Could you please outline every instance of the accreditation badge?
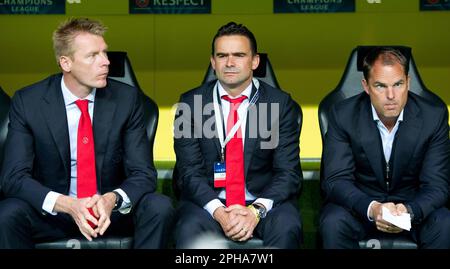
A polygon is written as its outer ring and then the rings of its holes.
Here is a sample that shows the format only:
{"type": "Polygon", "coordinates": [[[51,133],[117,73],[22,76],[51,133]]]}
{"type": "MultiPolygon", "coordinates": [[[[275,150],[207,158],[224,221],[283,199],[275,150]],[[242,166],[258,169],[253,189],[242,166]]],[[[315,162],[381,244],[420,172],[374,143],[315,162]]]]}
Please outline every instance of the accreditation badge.
{"type": "Polygon", "coordinates": [[[217,188],[221,188],[225,187],[226,183],[226,167],[224,162],[215,162],[214,165],[214,187],[217,188]]]}

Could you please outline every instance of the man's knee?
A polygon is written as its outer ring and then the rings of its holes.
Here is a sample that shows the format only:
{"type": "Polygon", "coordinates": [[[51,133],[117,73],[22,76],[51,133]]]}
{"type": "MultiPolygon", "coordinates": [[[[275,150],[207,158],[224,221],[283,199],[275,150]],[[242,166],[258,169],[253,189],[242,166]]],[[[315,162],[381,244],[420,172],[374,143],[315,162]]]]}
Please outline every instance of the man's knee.
{"type": "Polygon", "coordinates": [[[176,226],[177,233],[184,234],[192,234],[196,232],[198,230],[203,230],[203,225],[206,221],[202,218],[189,216],[180,214],[177,219],[176,226]]]}
{"type": "Polygon", "coordinates": [[[215,233],[221,233],[222,230],[217,222],[213,220],[207,211],[193,204],[194,203],[183,201],[185,202],[180,203],[177,213],[177,221],[175,227],[175,235],[177,242],[178,247],[183,248],[187,246],[183,244],[190,244],[196,238],[201,234],[210,232],[215,233]]]}
{"type": "Polygon", "coordinates": [[[450,248],[450,231],[448,227],[450,227],[450,211],[446,208],[441,208],[434,211],[426,218],[425,222],[421,228],[419,239],[420,243],[420,248],[439,249],[446,249],[450,248]]]}
{"type": "Polygon", "coordinates": [[[27,217],[33,209],[29,204],[19,199],[13,198],[8,198],[0,202],[0,229],[6,229],[9,227],[13,226],[17,223],[21,223],[21,224],[25,222],[27,217]]]}
{"type": "Polygon", "coordinates": [[[442,208],[435,210],[429,217],[429,219],[426,224],[428,226],[433,226],[437,231],[450,233],[450,228],[449,230],[450,224],[450,211],[446,208],[442,208]]]}
{"type": "Polygon", "coordinates": [[[319,226],[320,234],[325,238],[329,236],[333,236],[337,233],[346,232],[350,226],[350,220],[354,218],[348,211],[341,207],[337,206],[329,206],[324,209],[320,217],[320,222],[319,226]]]}
{"type": "Polygon", "coordinates": [[[294,233],[300,235],[302,232],[302,223],[301,218],[299,214],[280,214],[276,216],[275,215],[272,222],[270,226],[272,226],[274,230],[275,229],[280,231],[284,231],[282,232],[288,234],[294,233]]]}
{"type": "Polygon", "coordinates": [[[164,195],[155,193],[150,193],[144,195],[138,205],[140,212],[144,212],[154,216],[158,216],[164,219],[168,218],[172,219],[174,215],[174,209],[171,202],[170,198],[164,195]]]}

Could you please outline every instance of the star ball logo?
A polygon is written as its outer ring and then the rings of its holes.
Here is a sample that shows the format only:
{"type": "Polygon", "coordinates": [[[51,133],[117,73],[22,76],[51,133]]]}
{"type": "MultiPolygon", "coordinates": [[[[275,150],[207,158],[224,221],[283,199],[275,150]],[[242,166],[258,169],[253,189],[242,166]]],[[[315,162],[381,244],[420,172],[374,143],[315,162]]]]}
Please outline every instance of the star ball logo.
{"type": "Polygon", "coordinates": [[[149,4],[149,0],[135,0],[135,3],[138,7],[143,8],[147,7],[149,4]]]}

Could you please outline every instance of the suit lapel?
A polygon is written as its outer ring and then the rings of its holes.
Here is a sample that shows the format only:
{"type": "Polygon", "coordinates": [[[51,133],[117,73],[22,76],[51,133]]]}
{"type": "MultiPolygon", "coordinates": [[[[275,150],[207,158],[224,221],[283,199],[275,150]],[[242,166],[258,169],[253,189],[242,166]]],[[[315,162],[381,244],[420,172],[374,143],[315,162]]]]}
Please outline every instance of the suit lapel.
{"type": "Polygon", "coordinates": [[[116,105],[112,97],[112,93],[109,87],[109,82],[107,88],[97,89],[95,97],[94,109],[93,124],[93,129],[95,148],[96,164],[96,168],[97,182],[99,190],[101,189],[101,169],[103,166],[103,162],[110,130],[112,124],[113,116],[115,115],[116,105]]]}
{"type": "Polygon", "coordinates": [[[362,94],[366,95],[364,101],[360,107],[359,120],[358,126],[360,126],[359,135],[361,139],[361,143],[368,160],[375,174],[378,181],[384,186],[384,179],[383,166],[384,168],[382,153],[382,148],[380,135],[376,124],[373,119],[370,100],[368,96],[364,93],[362,94]]]}
{"type": "Polygon", "coordinates": [[[421,128],[422,128],[423,120],[419,116],[419,109],[410,97],[404,109],[404,120],[400,124],[399,128],[396,134],[395,149],[391,157],[393,161],[393,188],[396,183],[401,177],[404,170],[407,166],[416,147],[421,128]]]}
{"type": "MultiPolygon", "coordinates": [[[[215,129],[215,135],[212,139],[219,156],[221,155],[221,147],[218,134],[217,122],[215,120],[215,110],[213,109],[211,113],[211,115],[206,115],[202,113],[202,125],[201,127],[203,132],[203,127],[206,122],[207,121],[212,118],[213,120],[213,125],[210,127],[215,129]]],[[[204,89],[205,93],[203,95],[203,103],[202,105],[203,109],[209,104],[213,104],[213,94],[217,94],[215,87],[217,79],[212,83],[210,83],[206,85],[204,89]]],[[[202,136],[204,135],[203,133],[202,136]]]]}
{"type": "MultiPolygon", "coordinates": [[[[245,130],[244,156],[244,178],[247,178],[248,171],[256,144],[259,139],[254,137],[252,139],[250,136],[250,126],[249,122],[258,122],[258,118],[251,118],[250,114],[254,114],[259,116],[262,116],[257,113],[249,113],[250,110],[247,111],[247,116],[245,130]]],[[[255,104],[254,109],[259,112],[259,103],[267,103],[267,97],[262,85],[260,83],[259,92],[259,97],[255,104]]],[[[257,89],[253,83],[250,99],[251,100],[257,89]]],[[[268,121],[271,121],[267,114],[268,121]]],[[[257,130],[253,130],[253,136],[255,131],[257,132],[257,130]]]]}
{"type": "Polygon", "coordinates": [[[60,75],[52,78],[46,94],[43,98],[44,105],[40,106],[53,139],[57,147],[66,172],[67,178],[70,176],[70,143],[69,139],[67,118],[65,105],[61,87],[61,82],[62,76],[60,75]]]}

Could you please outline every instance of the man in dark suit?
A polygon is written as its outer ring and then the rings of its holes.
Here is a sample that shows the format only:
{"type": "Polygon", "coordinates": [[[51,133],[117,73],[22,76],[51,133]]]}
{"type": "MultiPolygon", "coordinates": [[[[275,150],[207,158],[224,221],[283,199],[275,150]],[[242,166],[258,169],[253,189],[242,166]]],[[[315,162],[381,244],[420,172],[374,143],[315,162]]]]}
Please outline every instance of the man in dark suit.
{"type": "Polygon", "coordinates": [[[325,138],[323,153],[324,176],[321,185],[327,202],[321,212],[320,227],[324,248],[358,248],[358,241],[372,233],[409,233],[421,248],[450,248],[450,212],[445,206],[448,196],[450,150],[447,107],[442,103],[432,103],[409,91],[410,79],[408,73],[409,62],[401,52],[389,47],[378,47],[370,52],[364,59],[363,68],[364,77],[362,84],[365,92],[336,104],[331,110],[329,120],[329,128],[325,138]],[[412,229],[408,232],[384,220],[382,212],[383,208],[395,216],[409,212],[412,229]]]}
{"type": "Polygon", "coordinates": [[[6,199],[0,202],[0,248],[33,248],[36,242],[51,240],[82,234],[89,240],[108,234],[134,233],[134,248],[165,248],[173,214],[171,203],[167,197],[154,193],[156,188],[156,173],[143,123],[143,110],[137,89],[118,82],[107,79],[109,61],[106,53],[107,47],[103,35],[106,29],[99,21],[74,18],[62,23],[54,33],[53,38],[56,59],[62,72],[16,92],[13,98],[10,113],[10,120],[2,176],[2,186],[6,199]]]}
{"type": "Polygon", "coordinates": [[[231,22],[221,27],[214,38],[212,44],[211,64],[218,79],[185,93],[181,97],[175,121],[175,149],[181,189],[181,199],[178,211],[179,217],[176,227],[176,244],[178,248],[190,248],[197,238],[208,232],[242,242],[256,235],[262,239],[266,247],[285,248],[298,248],[302,239],[301,219],[296,205],[302,178],[299,160],[300,108],[288,94],[253,78],[253,72],[259,64],[255,37],[245,26],[231,22]]]}

